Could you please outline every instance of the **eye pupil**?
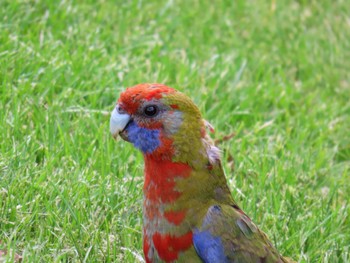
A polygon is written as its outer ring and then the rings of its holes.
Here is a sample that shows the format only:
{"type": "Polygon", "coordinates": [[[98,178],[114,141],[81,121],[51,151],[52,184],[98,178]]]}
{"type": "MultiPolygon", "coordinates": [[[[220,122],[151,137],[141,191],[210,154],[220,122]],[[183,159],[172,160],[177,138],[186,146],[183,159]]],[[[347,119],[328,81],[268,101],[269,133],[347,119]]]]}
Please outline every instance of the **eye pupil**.
{"type": "Polygon", "coordinates": [[[149,116],[150,117],[154,116],[158,113],[158,109],[157,106],[151,105],[149,106],[147,106],[144,111],[145,115],[149,116]]]}

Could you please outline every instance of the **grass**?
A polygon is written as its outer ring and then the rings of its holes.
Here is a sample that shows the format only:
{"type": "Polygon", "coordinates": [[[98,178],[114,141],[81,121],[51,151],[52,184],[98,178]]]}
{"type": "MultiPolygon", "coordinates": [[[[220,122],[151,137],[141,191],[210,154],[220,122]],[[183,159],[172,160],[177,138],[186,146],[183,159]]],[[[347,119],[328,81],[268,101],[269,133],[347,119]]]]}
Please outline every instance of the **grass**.
{"type": "Polygon", "coordinates": [[[24,262],[139,262],[141,253],[142,156],[125,142],[114,142],[109,133],[109,117],[104,113],[111,111],[119,92],[128,86],[143,82],[160,82],[179,89],[194,99],[207,119],[216,127],[215,139],[234,132],[236,137],[219,145],[224,151],[224,164],[229,184],[238,203],[270,237],[281,252],[300,262],[350,262],[350,135],[350,35],[350,3],[344,0],[302,1],[242,1],[170,1],[57,1],[5,0],[0,3],[0,216],[0,249],[12,249],[6,259],[11,262],[15,253],[22,255],[24,262]]]}

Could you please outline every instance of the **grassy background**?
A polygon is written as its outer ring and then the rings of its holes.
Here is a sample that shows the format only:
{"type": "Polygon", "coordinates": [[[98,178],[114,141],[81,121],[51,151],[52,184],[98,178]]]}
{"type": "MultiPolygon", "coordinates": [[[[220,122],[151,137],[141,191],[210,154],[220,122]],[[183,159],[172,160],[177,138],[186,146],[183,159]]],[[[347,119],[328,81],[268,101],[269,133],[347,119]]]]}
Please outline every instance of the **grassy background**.
{"type": "MultiPolygon", "coordinates": [[[[25,262],[138,262],[141,253],[142,156],[126,143],[113,141],[109,133],[108,116],[120,91],[139,82],[161,82],[181,90],[193,98],[205,116],[216,128],[215,139],[234,132],[236,137],[219,145],[224,150],[224,164],[230,186],[239,204],[270,237],[281,252],[300,262],[350,262],[350,135],[350,4],[348,0],[297,1],[277,0],[263,1],[189,1],[185,0],[163,1],[60,1],[2,0],[0,4],[0,207],[0,249],[9,248],[23,256],[25,262]]],[[[11,263],[12,252],[7,259],[11,263]]]]}

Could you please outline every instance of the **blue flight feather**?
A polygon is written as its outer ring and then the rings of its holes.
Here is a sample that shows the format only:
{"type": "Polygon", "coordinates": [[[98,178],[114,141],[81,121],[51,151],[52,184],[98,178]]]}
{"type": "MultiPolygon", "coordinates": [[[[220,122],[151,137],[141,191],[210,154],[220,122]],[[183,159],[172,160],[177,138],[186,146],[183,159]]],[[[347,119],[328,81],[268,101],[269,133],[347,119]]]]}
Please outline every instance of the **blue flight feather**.
{"type": "Polygon", "coordinates": [[[220,237],[216,237],[212,235],[209,231],[205,231],[199,232],[197,229],[194,233],[193,238],[193,243],[196,251],[200,258],[206,263],[210,263],[214,262],[219,263],[227,263],[229,262],[226,256],[225,255],[224,248],[220,237]]]}

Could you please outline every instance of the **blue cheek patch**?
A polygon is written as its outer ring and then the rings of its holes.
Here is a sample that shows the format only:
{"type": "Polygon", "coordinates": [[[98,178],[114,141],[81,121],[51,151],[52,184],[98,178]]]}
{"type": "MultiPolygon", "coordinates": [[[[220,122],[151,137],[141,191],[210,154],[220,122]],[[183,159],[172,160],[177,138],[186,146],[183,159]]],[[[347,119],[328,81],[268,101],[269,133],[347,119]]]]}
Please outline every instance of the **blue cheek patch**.
{"type": "Polygon", "coordinates": [[[159,130],[153,130],[140,127],[134,122],[132,122],[128,125],[127,129],[128,135],[128,140],[132,143],[133,143],[135,147],[142,151],[144,153],[151,153],[155,150],[160,146],[159,134],[160,134],[159,130]]]}

